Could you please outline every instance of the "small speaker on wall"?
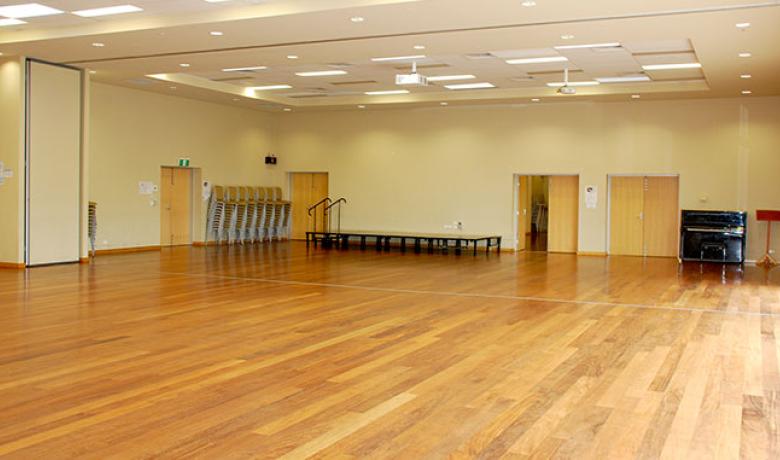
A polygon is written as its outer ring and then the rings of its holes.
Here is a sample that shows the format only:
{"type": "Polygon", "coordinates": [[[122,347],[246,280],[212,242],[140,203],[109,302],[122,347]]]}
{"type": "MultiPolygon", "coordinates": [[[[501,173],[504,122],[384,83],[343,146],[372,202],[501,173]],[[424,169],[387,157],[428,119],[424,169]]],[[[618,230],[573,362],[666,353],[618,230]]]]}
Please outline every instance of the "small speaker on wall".
{"type": "Polygon", "coordinates": [[[265,164],[270,165],[276,165],[277,163],[277,158],[273,155],[270,154],[265,157],[265,164]]]}

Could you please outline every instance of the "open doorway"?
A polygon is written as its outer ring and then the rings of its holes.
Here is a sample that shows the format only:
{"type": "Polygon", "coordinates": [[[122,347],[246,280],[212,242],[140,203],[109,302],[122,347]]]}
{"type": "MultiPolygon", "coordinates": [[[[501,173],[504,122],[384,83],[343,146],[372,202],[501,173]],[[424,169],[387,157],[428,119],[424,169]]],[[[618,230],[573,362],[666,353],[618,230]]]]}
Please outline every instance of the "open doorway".
{"type": "Polygon", "coordinates": [[[516,247],[518,251],[530,251],[576,253],[578,236],[579,190],[579,177],[575,175],[516,175],[516,214],[517,218],[516,231],[516,247]]]}
{"type": "Polygon", "coordinates": [[[518,230],[517,234],[518,248],[529,251],[547,252],[547,236],[549,213],[549,176],[533,175],[531,176],[520,176],[518,181],[519,185],[518,196],[520,207],[518,214],[518,230]]]}

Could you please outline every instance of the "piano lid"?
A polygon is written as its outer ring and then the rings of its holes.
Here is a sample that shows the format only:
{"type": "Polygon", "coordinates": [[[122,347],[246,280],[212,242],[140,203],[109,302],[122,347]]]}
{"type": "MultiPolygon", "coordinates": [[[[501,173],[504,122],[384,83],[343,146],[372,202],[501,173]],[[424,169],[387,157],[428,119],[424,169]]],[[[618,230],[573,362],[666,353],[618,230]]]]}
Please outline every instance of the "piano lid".
{"type": "Polygon", "coordinates": [[[747,220],[747,212],[739,211],[692,210],[682,210],[682,216],[681,223],[683,227],[691,226],[704,227],[742,227],[746,226],[747,220]]]}

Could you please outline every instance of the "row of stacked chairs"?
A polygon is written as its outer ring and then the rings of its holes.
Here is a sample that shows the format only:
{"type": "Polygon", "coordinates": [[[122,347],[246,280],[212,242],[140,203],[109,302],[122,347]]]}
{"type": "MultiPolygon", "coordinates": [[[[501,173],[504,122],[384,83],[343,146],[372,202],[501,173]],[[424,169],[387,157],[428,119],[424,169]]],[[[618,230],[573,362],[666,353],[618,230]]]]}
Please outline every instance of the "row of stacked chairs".
{"type": "Polygon", "coordinates": [[[230,244],[234,243],[257,242],[288,239],[290,230],[291,202],[283,200],[281,187],[221,186],[214,186],[209,201],[207,215],[206,241],[214,241],[219,244],[226,243],[230,244]]]}

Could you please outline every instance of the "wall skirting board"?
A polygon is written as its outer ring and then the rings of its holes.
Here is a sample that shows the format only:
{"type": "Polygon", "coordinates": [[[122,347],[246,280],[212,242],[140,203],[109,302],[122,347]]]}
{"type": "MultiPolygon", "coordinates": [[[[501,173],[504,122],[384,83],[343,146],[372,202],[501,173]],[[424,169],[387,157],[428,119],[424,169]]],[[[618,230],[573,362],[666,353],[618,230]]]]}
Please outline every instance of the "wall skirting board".
{"type": "Polygon", "coordinates": [[[148,246],[128,247],[124,248],[102,249],[96,250],[95,254],[99,255],[124,254],[125,253],[148,252],[153,251],[160,251],[162,247],[159,245],[151,245],[153,246],[148,246]]]}
{"type": "Polygon", "coordinates": [[[23,263],[14,263],[0,262],[0,269],[11,269],[18,270],[25,269],[26,265],[23,263]]]}

